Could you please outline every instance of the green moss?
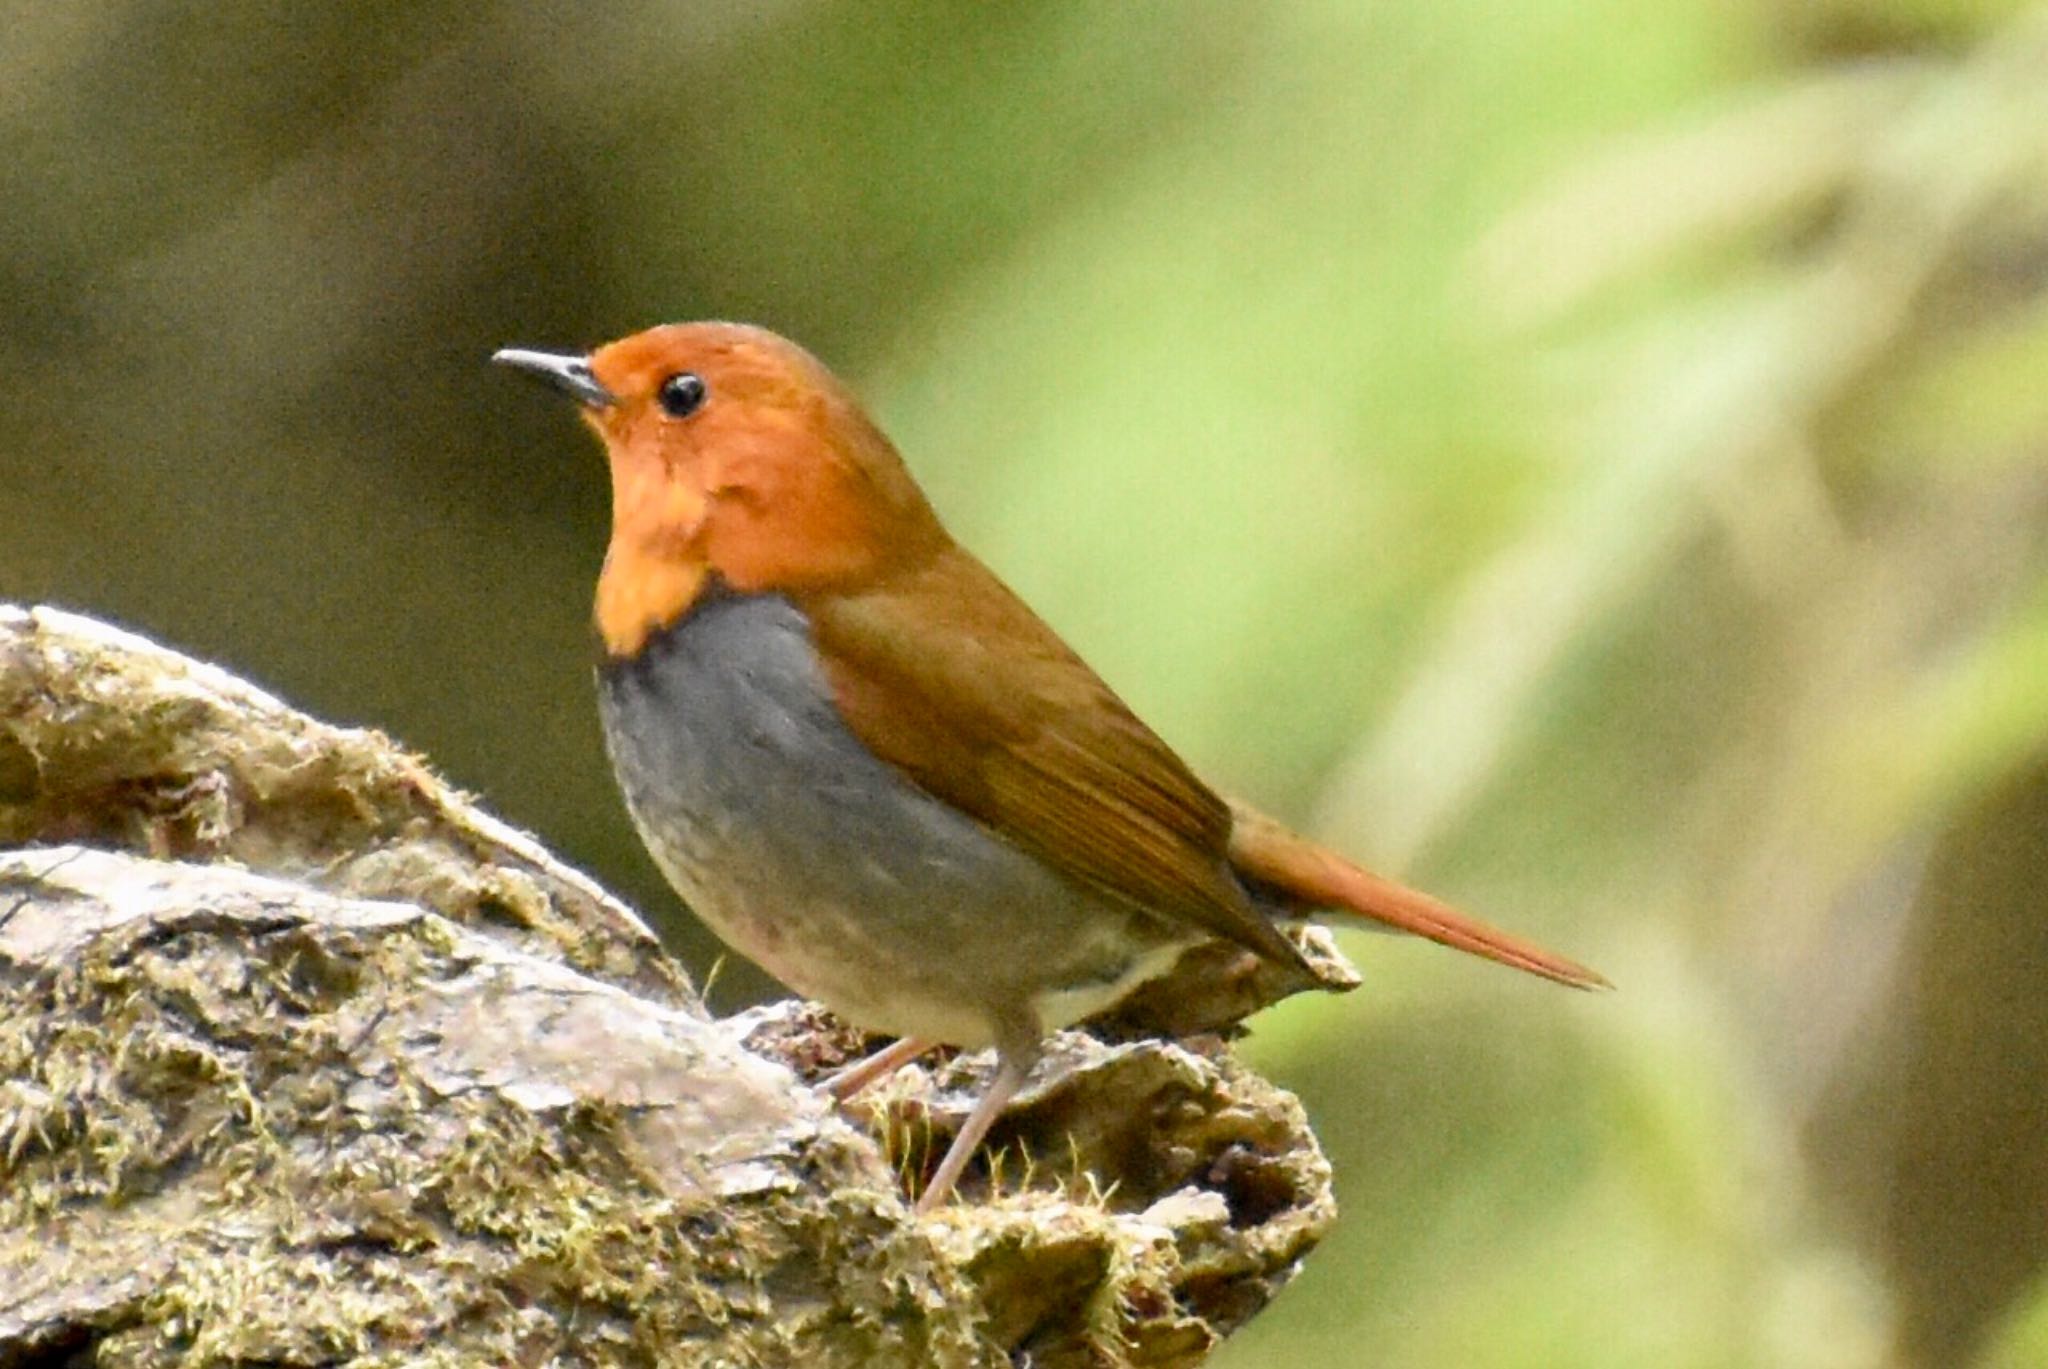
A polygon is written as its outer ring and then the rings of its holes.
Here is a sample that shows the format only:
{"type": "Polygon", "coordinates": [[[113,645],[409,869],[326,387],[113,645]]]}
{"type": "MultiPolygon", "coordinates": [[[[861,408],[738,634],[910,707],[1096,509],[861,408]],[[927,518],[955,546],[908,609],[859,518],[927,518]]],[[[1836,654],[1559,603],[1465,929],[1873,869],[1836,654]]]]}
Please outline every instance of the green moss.
{"type": "Polygon", "coordinates": [[[267,931],[195,917],[168,936],[102,938],[83,956],[38,977],[28,1011],[0,1027],[0,1068],[7,1076],[0,1223],[60,1226],[84,1204],[125,1214],[170,1256],[166,1272],[101,1348],[103,1362],[143,1365],[281,1359],[294,1362],[411,1363],[425,1346],[449,1363],[511,1362],[536,1326],[577,1328],[588,1363],[632,1365],[698,1362],[704,1356],[775,1363],[825,1339],[889,1360],[972,1357],[966,1330],[946,1350],[924,1343],[944,1317],[939,1263],[895,1221],[846,1195],[671,1196],[644,1164],[622,1108],[593,1103],[532,1112],[489,1090],[443,1099],[395,1056],[377,1056],[374,1097],[351,1105],[343,1059],[377,1009],[461,970],[453,929],[431,917],[368,932],[294,924],[267,931]],[[194,1201],[163,1210],[161,1230],[147,1200],[174,1188],[194,1201]],[[817,1308],[814,1320],[788,1315],[790,1306],[817,1308]]]}

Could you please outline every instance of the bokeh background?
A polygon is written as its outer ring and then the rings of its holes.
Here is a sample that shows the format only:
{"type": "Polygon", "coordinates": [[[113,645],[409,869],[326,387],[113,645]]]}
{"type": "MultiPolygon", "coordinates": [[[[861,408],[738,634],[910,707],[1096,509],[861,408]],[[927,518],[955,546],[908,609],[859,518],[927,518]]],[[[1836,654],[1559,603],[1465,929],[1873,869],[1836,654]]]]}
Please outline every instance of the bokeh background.
{"type": "MultiPolygon", "coordinates": [[[[1268,1013],[1248,1050],[1303,1097],[1334,1158],[1345,1219],[1290,1292],[1218,1358],[1220,1365],[2010,1367],[2048,1365],[2048,45],[2048,12],[1998,0],[1052,0],[1001,6],[897,0],[184,6],[7,4],[0,97],[0,595],[96,611],[226,663],[327,717],[384,727],[637,901],[702,973],[717,958],[639,853],[612,792],[592,713],[586,610],[607,519],[599,456],[562,407],[483,363],[499,344],[586,346],[668,318],[744,317],[800,337],[864,390],[951,522],[1218,784],[1608,971],[1618,993],[1575,996],[1425,947],[1354,937],[1367,987],[1268,1013]]],[[[716,981],[726,1007],[772,990],[735,964],[716,981]]]]}

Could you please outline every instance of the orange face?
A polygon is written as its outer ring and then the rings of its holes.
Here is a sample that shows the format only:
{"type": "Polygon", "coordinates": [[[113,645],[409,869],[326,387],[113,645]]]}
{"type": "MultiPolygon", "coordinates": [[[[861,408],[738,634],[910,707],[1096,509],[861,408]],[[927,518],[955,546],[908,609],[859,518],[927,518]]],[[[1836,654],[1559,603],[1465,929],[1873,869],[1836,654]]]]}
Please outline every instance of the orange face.
{"type": "Polygon", "coordinates": [[[804,592],[876,575],[892,561],[913,556],[944,539],[937,520],[894,450],[837,379],[805,351],[762,329],[700,322],[654,328],[602,347],[587,359],[588,390],[565,385],[585,401],[584,417],[606,444],[613,486],[613,531],[597,595],[596,620],[608,652],[630,656],[655,631],[683,615],[714,573],[736,590],[804,592]]]}

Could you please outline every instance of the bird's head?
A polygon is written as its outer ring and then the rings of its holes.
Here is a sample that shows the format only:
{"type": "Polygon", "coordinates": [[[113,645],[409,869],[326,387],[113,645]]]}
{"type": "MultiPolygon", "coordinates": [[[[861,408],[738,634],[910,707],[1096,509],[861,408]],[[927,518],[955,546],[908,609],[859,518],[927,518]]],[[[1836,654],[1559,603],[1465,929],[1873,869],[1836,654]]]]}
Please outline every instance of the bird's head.
{"type": "Polygon", "coordinates": [[[534,375],[572,397],[607,449],[613,492],[613,529],[595,605],[597,626],[609,654],[624,657],[636,652],[651,634],[682,617],[715,577],[736,590],[804,593],[871,579],[942,544],[946,535],[897,453],[842,383],[803,348],[767,330],[725,322],[657,326],[581,355],[505,349],[493,360],[534,375]]]}

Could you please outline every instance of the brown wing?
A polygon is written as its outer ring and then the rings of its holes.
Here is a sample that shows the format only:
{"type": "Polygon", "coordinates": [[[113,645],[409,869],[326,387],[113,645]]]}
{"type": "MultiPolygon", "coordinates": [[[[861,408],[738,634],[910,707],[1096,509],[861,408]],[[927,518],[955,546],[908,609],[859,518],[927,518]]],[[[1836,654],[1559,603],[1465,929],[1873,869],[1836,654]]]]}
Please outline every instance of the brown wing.
{"type": "Polygon", "coordinates": [[[950,545],[928,562],[860,592],[805,595],[820,654],[845,721],[870,749],[909,774],[920,786],[1064,873],[1169,920],[1189,923],[1285,963],[1301,964],[1299,953],[1250,902],[1225,865],[1233,818],[1227,805],[1203,784],[1029,608],[972,556],[950,545]]]}

